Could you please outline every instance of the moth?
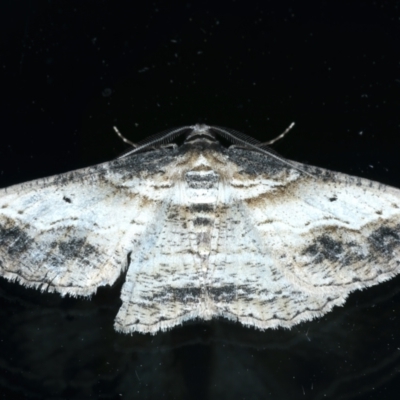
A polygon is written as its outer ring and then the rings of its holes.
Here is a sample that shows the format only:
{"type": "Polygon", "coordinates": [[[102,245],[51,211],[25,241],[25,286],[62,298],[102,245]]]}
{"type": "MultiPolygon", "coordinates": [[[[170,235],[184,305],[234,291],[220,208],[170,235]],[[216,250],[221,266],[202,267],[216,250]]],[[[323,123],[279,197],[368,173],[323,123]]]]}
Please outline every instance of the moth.
{"type": "Polygon", "coordinates": [[[175,129],[163,135],[151,138],[116,160],[59,175],[9,187],[0,191],[0,276],[27,286],[71,296],[91,296],[99,286],[112,285],[124,271],[126,276],[121,295],[122,304],[115,320],[115,330],[126,333],[138,332],[154,334],[195,318],[207,320],[219,316],[260,329],[287,327],[321,316],[336,306],[342,306],[350,292],[386,281],[400,272],[400,190],[367,180],[284,159],[248,136],[218,126],[195,125],[175,129]],[[181,142],[167,144],[179,137],[181,142]]]}

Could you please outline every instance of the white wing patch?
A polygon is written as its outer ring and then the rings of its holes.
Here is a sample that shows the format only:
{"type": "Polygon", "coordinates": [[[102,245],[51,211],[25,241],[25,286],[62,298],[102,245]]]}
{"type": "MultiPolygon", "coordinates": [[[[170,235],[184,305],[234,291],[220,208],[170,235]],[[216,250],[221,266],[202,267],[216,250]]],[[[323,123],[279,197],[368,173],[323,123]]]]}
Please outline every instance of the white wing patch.
{"type": "Polygon", "coordinates": [[[194,318],[208,319],[220,316],[261,329],[287,327],[323,315],[336,305],[342,305],[350,292],[387,280],[400,272],[400,191],[374,182],[285,160],[276,155],[257,148],[253,141],[246,147],[223,147],[215,137],[222,129],[198,125],[173,131],[190,133],[181,146],[159,147],[156,139],[151,142],[154,148],[144,146],[117,160],[92,167],[0,190],[0,275],[24,285],[75,296],[90,296],[100,286],[113,284],[122,272],[128,269],[121,295],[122,305],[116,317],[115,328],[123,332],[155,333],[194,318]]]}

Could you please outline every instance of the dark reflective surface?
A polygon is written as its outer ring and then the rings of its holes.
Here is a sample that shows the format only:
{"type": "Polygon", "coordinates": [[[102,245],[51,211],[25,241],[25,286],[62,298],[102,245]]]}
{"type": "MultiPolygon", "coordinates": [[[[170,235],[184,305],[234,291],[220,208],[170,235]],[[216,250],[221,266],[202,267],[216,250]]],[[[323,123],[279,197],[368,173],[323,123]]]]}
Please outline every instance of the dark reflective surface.
{"type": "Polygon", "coordinates": [[[104,398],[158,398],[253,398],[269,396],[273,398],[364,398],[371,393],[396,393],[400,352],[397,338],[400,327],[397,309],[400,299],[398,279],[376,288],[352,295],[345,307],[336,309],[325,317],[315,321],[299,325],[291,330],[272,330],[261,332],[224,321],[192,322],[174,330],[156,335],[120,335],[112,329],[113,318],[118,308],[118,287],[102,290],[90,301],[61,298],[54,294],[42,294],[0,281],[2,319],[0,352],[1,356],[2,392],[11,398],[16,394],[22,398],[35,398],[40,395],[68,398],[85,398],[100,396],[104,398]]]}

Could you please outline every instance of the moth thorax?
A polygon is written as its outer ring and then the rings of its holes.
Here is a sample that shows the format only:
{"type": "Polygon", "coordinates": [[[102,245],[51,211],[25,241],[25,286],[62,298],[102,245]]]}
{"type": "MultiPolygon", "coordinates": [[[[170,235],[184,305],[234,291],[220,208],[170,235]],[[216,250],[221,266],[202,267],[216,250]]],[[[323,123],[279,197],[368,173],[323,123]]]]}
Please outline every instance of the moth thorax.
{"type": "Polygon", "coordinates": [[[188,199],[190,203],[216,203],[218,196],[218,190],[220,175],[212,170],[193,170],[189,171],[185,174],[186,190],[186,194],[188,199]]]}
{"type": "Polygon", "coordinates": [[[188,171],[185,175],[185,179],[189,187],[195,189],[210,189],[218,186],[219,178],[219,174],[212,170],[194,170],[192,171],[188,171]]]}

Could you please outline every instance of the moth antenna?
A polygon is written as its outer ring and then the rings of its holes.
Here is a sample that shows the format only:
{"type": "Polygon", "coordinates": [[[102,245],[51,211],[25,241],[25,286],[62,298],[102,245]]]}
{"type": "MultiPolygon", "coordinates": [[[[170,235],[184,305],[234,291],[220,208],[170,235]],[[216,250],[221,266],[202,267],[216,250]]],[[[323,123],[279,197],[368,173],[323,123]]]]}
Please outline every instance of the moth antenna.
{"type": "MultiPolygon", "coordinates": [[[[212,126],[211,129],[221,133],[221,135],[226,138],[230,138],[232,140],[236,143],[243,145],[248,148],[252,148],[273,158],[311,177],[315,179],[315,176],[307,171],[299,165],[295,165],[296,163],[281,156],[270,149],[266,149],[260,148],[260,144],[253,144],[238,136],[238,133],[242,136],[244,136],[238,132],[235,131],[230,130],[230,131],[224,128],[216,126],[212,126]]],[[[290,124],[293,125],[294,123],[290,124]]]]}
{"type": "Polygon", "coordinates": [[[183,130],[191,129],[187,126],[178,128],[174,128],[157,134],[152,136],[136,145],[136,147],[120,157],[125,157],[143,150],[144,149],[153,147],[159,144],[167,143],[172,140],[176,137],[182,134],[183,130]]]}
{"type": "Polygon", "coordinates": [[[138,146],[138,145],[132,142],[128,139],[123,136],[120,132],[116,126],[113,126],[113,128],[116,133],[122,140],[122,141],[131,146],[134,148],[137,148],[138,146]]]}
{"type": "Polygon", "coordinates": [[[282,133],[273,139],[271,140],[257,145],[257,147],[262,147],[271,145],[285,137],[293,127],[295,124],[293,121],[286,130],[282,133]]]}

